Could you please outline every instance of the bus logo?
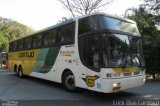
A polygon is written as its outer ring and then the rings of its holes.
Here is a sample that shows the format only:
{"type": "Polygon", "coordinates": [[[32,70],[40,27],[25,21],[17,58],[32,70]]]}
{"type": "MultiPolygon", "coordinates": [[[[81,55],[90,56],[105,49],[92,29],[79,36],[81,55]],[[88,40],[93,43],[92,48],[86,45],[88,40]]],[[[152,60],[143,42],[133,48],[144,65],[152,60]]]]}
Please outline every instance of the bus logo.
{"type": "Polygon", "coordinates": [[[19,53],[19,58],[30,57],[34,57],[34,51],[30,51],[32,52],[23,52],[19,53]]]}
{"type": "Polygon", "coordinates": [[[95,80],[96,80],[100,77],[96,76],[86,76],[86,78],[82,78],[86,83],[88,87],[94,87],[95,85],[95,80]]]}

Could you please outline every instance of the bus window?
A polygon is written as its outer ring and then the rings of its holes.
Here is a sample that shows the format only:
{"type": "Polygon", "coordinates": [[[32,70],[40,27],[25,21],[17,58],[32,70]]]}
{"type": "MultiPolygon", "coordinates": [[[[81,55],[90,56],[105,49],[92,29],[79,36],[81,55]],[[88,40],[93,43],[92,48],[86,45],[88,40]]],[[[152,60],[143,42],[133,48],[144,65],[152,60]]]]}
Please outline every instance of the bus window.
{"type": "Polygon", "coordinates": [[[30,38],[26,38],[24,41],[24,48],[26,49],[30,49],[32,44],[32,39],[30,38]]]}
{"type": "Polygon", "coordinates": [[[13,44],[13,51],[16,51],[17,49],[17,41],[14,41],[13,44]]]}
{"type": "Polygon", "coordinates": [[[102,29],[108,29],[121,31],[126,32],[137,35],[140,35],[137,27],[136,24],[131,23],[116,19],[104,16],[101,16],[100,19],[100,24],[102,29]]]}
{"type": "Polygon", "coordinates": [[[77,33],[81,34],[91,31],[97,30],[98,28],[98,17],[97,16],[94,16],[86,18],[80,20],[79,23],[79,32],[77,33]]]}
{"type": "Polygon", "coordinates": [[[89,68],[95,71],[99,71],[99,69],[102,65],[101,58],[102,58],[101,53],[101,36],[99,35],[97,36],[83,36],[79,37],[79,48],[80,58],[82,62],[83,63],[89,68]]]}
{"type": "Polygon", "coordinates": [[[23,39],[22,39],[18,41],[18,50],[23,50],[23,42],[24,44],[23,39]]]}
{"type": "Polygon", "coordinates": [[[56,35],[56,30],[55,29],[51,29],[51,30],[43,33],[43,38],[44,36],[43,41],[43,45],[46,46],[50,46],[54,45],[56,36],[57,34],[56,35]]]}
{"type": "Polygon", "coordinates": [[[37,35],[32,38],[33,42],[32,46],[33,44],[33,48],[38,48],[42,46],[42,35],[37,35]]]}
{"type": "Polygon", "coordinates": [[[142,40],[140,38],[136,37],[129,37],[130,43],[131,43],[132,55],[132,60],[133,66],[145,66],[144,58],[143,53],[142,44],[142,40]]]}
{"type": "Polygon", "coordinates": [[[37,38],[36,43],[37,44],[36,47],[41,47],[42,45],[42,35],[39,35],[35,38],[37,38]]]}
{"type": "Polygon", "coordinates": [[[107,34],[106,45],[106,51],[104,50],[106,52],[104,52],[107,57],[106,56],[106,60],[104,60],[105,67],[131,67],[132,65],[131,59],[131,55],[132,51],[131,52],[129,37],[127,35],[115,34],[107,34]]]}
{"type": "Polygon", "coordinates": [[[93,69],[97,69],[100,68],[101,64],[101,61],[100,52],[101,54],[100,49],[100,37],[98,36],[95,36],[91,37],[87,37],[86,44],[87,44],[86,48],[85,52],[86,50],[86,56],[84,60],[88,60],[86,61],[87,65],[88,66],[93,69]]]}
{"type": "Polygon", "coordinates": [[[61,44],[66,43],[73,43],[74,41],[75,27],[75,23],[74,23],[67,25],[61,28],[59,28],[58,33],[57,43],[61,44]]]}

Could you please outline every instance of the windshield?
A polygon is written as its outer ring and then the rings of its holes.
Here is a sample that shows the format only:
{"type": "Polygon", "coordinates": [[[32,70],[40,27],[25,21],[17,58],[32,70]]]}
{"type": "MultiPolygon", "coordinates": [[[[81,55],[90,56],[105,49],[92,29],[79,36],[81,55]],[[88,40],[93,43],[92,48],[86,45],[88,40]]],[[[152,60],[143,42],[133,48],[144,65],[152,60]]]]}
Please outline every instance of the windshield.
{"type": "Polygon", "coordinates": [[[142,53],[142,43],[140,38],[138,37],[124,35],[118,34],[107,34],[107,35],[104,40],[105,44],[105,45],[103,49],[103,60],[105,67],[122,67],[139,66],[144,66],[144,61],[142,53]]]}
{"type": "Polygon", "coordinates": [[[132,23],[117,19],[108,17],[106,16],[100,16],[100,24],[102,29],[107,29],[120,31],[129,33],[133,35],[137,35],[140,36],[138,29],[136,25],[137,24],[132,23]]]}

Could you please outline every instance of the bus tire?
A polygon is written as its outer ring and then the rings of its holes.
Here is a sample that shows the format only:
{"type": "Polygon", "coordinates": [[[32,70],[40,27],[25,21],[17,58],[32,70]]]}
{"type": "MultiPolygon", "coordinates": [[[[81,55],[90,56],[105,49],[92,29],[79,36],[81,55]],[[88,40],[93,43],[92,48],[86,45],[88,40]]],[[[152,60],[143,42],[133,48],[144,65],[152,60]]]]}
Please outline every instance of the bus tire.
{"type": "Polygon", "coordinates": [[[21,78],[23,78],[24,74],[23,76],[23,71],[21,65],[18,69],[18,76],[21,78]]]}
{"type": "Polygon", "coordinates": [[[18,76],[18,74],[17,65],[14,66],[14,71],[17,76],[18,76]]]}
{"type": "Polygon", "coordinates": [[[67,71],[63,74],[62,79],[62,83],[64,87],[67,91],[73,92],[76,91],[75,82],[75,78],[72,72],[71,71],[67,71]]]}

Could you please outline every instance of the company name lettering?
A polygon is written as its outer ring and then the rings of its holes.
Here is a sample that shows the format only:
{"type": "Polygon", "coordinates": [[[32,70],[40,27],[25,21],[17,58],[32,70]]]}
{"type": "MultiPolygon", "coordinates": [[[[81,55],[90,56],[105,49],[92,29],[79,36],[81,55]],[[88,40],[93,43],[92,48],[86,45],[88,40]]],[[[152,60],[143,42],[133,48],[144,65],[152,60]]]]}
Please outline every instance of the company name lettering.
{"type": "Polygon", "coordinates": [[[19,58],[30,57],[34,57],[34,52],[32,51],[30,52],[23,52],[19,53],[19,58]]]}

